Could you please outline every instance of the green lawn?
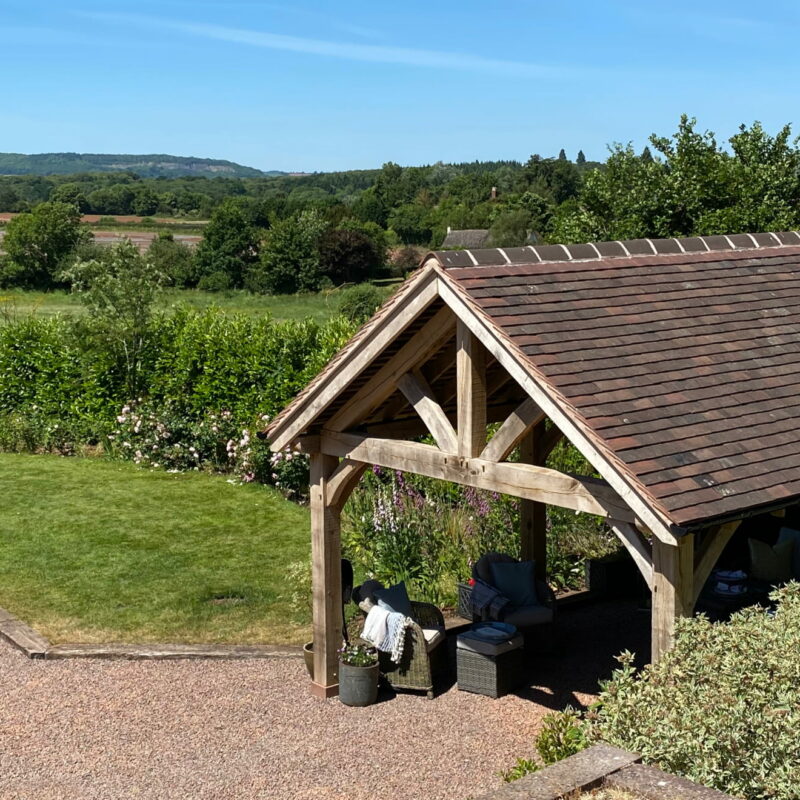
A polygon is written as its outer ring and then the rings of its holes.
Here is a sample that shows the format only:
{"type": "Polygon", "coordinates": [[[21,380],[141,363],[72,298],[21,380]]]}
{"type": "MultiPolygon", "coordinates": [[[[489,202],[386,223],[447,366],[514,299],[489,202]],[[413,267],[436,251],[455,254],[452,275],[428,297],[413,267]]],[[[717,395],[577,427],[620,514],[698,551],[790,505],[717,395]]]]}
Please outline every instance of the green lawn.
{"type": "MultiPolygon", "coordinates": [[[[256,295],[243,291],[235,291],[220,293],[174,289],[166,292],[161,304],[164,308],[185,305],[199,310],[213,305],[231,313],[242,313],[252,315],[263,315],[269,313],[277,320],[303,319],[309,317],[322,323],[336,314],[338,306],[337,292],[305,295],[272,296],[256,295]]],[[[46,316],[83,313],[83,309],[77,296],[62,291],[44,292],[13,290],[0,290],[0,323],[31,314],[46,316]]]]}
{"type": "Polygon", "coordinates": [[[286,500],[275,491],[259,485],[232,486],[224,478],[195,473],[172,474],[146,471],[132,465],[105,460],[0,454],[0,604],[55,642],[164,642],[299,643],[308,639],[309,618],[304,604],[291,601],[293,588],[287,580],[287,565],[308,559],[310,538],[308,511],[286,500]]]}

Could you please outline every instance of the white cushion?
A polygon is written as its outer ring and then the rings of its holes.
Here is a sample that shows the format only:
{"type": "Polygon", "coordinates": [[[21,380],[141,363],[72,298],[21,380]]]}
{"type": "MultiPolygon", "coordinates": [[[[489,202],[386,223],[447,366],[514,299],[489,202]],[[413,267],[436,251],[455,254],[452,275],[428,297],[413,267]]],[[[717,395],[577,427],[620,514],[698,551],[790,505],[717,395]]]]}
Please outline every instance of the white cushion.
{"type": "Polygon", "coordinates": [[[437,628],[421,628],[426,644],[427,652],[431,652],[439,643],[445,639],[445,633],[443,629],[437,627],[437,628]]]}

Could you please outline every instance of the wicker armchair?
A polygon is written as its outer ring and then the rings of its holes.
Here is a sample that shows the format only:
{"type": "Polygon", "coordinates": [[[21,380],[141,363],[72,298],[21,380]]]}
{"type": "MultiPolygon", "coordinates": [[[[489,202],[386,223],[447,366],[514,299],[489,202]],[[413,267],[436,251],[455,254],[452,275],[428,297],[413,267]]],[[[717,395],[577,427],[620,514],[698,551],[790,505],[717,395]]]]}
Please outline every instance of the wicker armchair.
{"type": "MultiPolygon", "coordinates": [[[[539,652],[551,652],[554,646],[554,630],[556,615],[555,595],[547,583],[537,579],[535,583],[539,605],[511,610],[503,614],[500,620],[515,625],[524,637],[525,649],[528,654],[539,652]]],[[[500,553],[487,553],[473,565],[473,577],[493,586],[491,564],[497,562],[511,563],[518,560],[506,554],[500,553]]],[[[473,622],[488,621],[492,618],[485,612],[483,615],[473,614],[473,622]]]]}
{"type": "Polygon", "coordinates": [[[434,698],[434,686],[436,679],[447,671],[448,663],[444,619],[439,609],[433,604],[411,601],[415,623],[407,629],[403,655],[400,663],[394,663],[388,653],[379,652],[380,671],[393,688],[420,691],[425,691],[429,699],[434,698]],[[426,630],[433,641],[429,644],[425,635],[426,630]],[[441,635],[433,636],[433,631],[440,631],[441,635]]]}

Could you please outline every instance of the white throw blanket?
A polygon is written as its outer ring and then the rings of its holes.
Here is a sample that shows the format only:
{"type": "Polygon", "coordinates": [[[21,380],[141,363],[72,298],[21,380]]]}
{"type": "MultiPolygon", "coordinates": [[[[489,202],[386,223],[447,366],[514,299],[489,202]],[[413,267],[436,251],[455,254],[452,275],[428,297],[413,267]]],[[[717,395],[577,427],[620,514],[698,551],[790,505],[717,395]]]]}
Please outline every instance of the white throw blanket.
{"type": "Polygon", "coordinates": [[[399,663],[402,657],[405,641],[405,631],[413,623],[411,619],[398,612],[390,612],[376,605],[367,614],[362,634],[362,638],[368,641],[381,651],[389,653],[391,660],[395,663],[399,663]]]}

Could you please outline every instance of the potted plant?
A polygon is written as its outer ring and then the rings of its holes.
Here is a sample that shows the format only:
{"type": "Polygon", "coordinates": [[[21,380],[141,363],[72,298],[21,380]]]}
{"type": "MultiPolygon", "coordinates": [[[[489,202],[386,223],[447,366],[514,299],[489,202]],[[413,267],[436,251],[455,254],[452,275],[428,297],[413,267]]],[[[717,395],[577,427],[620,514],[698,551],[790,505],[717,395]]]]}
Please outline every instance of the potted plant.
{"type": "Polygon", "coordinates": [[[371,646],[364,644],[346,644],[339,650],[339,701],[348,706],[367,706],[375,702],[377,698],[379,672],[377,651],[371,646]]]}

